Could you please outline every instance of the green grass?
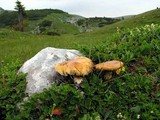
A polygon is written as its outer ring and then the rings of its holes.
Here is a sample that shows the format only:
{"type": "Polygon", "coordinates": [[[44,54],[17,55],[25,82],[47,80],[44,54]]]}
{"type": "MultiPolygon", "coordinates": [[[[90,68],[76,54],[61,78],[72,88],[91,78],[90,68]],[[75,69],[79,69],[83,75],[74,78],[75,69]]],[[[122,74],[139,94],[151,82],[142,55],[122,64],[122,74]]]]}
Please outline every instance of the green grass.
{"type": "MultiPolygon", "coordinates": [[[[27,33],[15,32],[11,30],[3,29],[0,30],[0,87],[1,90],[0,95],[0,115],[2,120],[4,119],[8,120],[13,119],[17,120],[20,119],[41,119],[50,118],[51,120],[74,119],[82,120],[95,119],[108,119],[113,120],[118,119],[120,120],[125,119],[129,120],[141,118],[139,119],[160,119],[159,103],[160,101],[160,56],[160,35],[159,14],[159,10],[154,10],[123,21],[105,27],[96,31],[74,35],[68,34],[60,36],[34,35],[27,33]],[[67,48],[80,50],[85,55],[91,58],[95,64],[101,62],[115,59],[123,61],[125,65],[126,71],[117,76],[114,72],[111,81],[105,81],[103,78],[103,72],[94,70],[90,75],[84,77],[84,81],[81,85],[81,89],[84,93],[83,95],[76,89],[72,83],[64,83],[59,86],[53,85],[49,90],[45,90],[42,93],[33,95],[32,97],[19,108],[14,105],[21,102],[24,96],[25,84],[25,76],[23,75],[18,76],[17,71],[23,62],[35,55],[40,50],[48,46],[50,47],[67,48]],[[52,110],[57,107],[62,108],[62,115],[58,116],[52,115],[52,110]],[[117,25],[120,29],[119,32],[115,32],[117,25]],[[149,24],[153,22],[159,24],[154,24],[142,26],[145,24],[149,24]],[[121,26],[128,29],[122,30],[121,26]],[[145,20],[141,18],[144,16],[145,20]]],[[[67,81],[72,78],[66,78],[67,81]]]]}
{"type": "MultiPolygon", "coordinates": [[[[51,47],[66,48],[76,49],[80,45],[84,45],[92,47],[104,41],[108,41],[115,38],[113,38],[113,34],[117,34],[117,27],[121,28],[120,29],[120,30],[127,28],[133,28],[137,26],[137,27],[145,24],[158,23],[159,23],[159,18],[160,10],[158,9],[159,10],[155,10],[144,13],[120,22],[114,23],[116,24],[108,25],[98,30],[91,32],[74,35],[73,34],[69,34],[63,35],[59,37],[55,37],[43,35],[32,35],[29,33],[25,33],[15,32],[11,30],[7,30],[1,29],[0,32],[0,44],[1,48],[0,55],[0,60],[1,60],[6,56],[14,56],[18,57],[24,61],[24,60],[28,59],[42,49],[49,46],[51,47]],[[144,19],[141,18],[145,15],[144,19]]],[[[62,15],[57,14],[53,14],[53,15],[46,16],[48,20],[54,19],[54,15],[56,15],[60,17],[67,17],[62,15]]],[[[73,30],[71,26],[66,30],[72,31],[73,30]]],[[[64,26],[58,22],[57,23],[60,27],[60,28],[64,26]]],[[[65,28],[69,25],[66,23],[64,24],[66,24],[65,28]]],[[[62,14],[64,14],[68,16],[68,14],[64,13],[62,14]]],[[[57,21],[56,18],[55,21],[57,21]]]]}
{"type": "Polygon", "coordinates": [[[121,21],[110,25],[106,25],[106,26],[98,30],[94,31],[93,30],[93,34],[99,35],[100,34],[105,34],[117,32],[117,27],[122,30],[125,29],[129,28],[133,28],[148,24],[152,24],[152,23],[156,24],[160,24],[160,9],[156,9],[156,10],[149,11],[138,15],[136,15],[132,17],[121,21]]]}
{"type": "MultiPolygon", "coordinates": [[[[48,33],[46,32],[55,31],[61,34],[76,34],[80,32],[79,30],[80,26],[85,31],[86,24],[86,20],[88,19],[89,21],[89,25],[91,29],[94,29],[98,27],[98,24],[106,22],[110,22],[108,24],[118,21],[113,18],[94,18],[85,18],[80,16],[74,15],[72,15],[60,10],[48,9],[43,9],[41,10],[28,10],[26,11],[25,22],[24,20],[25,26],[24,31],[29,32],[30,32],[36,28],[45,20],[53,22],[52,23],[52,25],[48,27],[45,27],[40,26],[42,28],[41,31],[43,34],[47,34],[48,33]],[[78,19],[79,21],[80,19],[84,22],[79,26],[77,23],[78,19]],[[44,28],[45,28],[45,32],[44,33],[44,28]]],[[[4,13],[0,14],[0,27],[6,28],[7,27],[12,27],[16,28],[17,24],[17,11],[4,11],[4,13]]]]}
{"type": "MultiPolygon", "coordinates": [[[[20,50],[20,56],[10,58],[12,54],[10,54],[0,63],[1,69],[0,73],[2,76],[0,83],[0,87],[3,91],[0,92],[0,97],[2,101],[0,104],[1,110],[0,114],[2,119],[10,120],[11,119],[15,120],[20,119],[44,119],[48,118],[52,120],[60,120],[64,119],[68,120],[73,119],[83,120],[96,119],[109,119],[113,120],[118,119],[125,119],[129,120],[141,118],[142,119],[160,119],[159,103],[160,101],[160,66],[159,62],[160,58],[160,26],[152,24],[119,32],[109,39],[104,40],[100,43],[96,37],[92,38],[94,45],[89,46],[87,39],[92,36],[87,36],[88,34],[82,38],[82,34],[77,36],[77,40],[82,46],[68,46],[69,48],[76,47],[87,56],[91,58],[95,64],[101,62],[115,59],[123,61],[125,65],[126,71],[118,75],[113,72],[113,77],[109,80],[103,79],[103,72],[95,70],[89,75],[84,77],[84,81],[80,86],[80,90],[83,91],[83,96],[80,91],[75,88],[73,83],[68,82],[73,79],[66,76],[66,82],[58,86],[54,85],[49,89],[41,93],[33,95],[30,99],[22,104],[19,104],[24,96],[25,82],[25,76],[23,75],[17,76],[17,71],[22,63],[21,59],[27,59],[32,53],[32,47],[36,50],[37,49],[35,41],[33,46],[30,46],[26,53],[20,49],[14,49],[17,53],[20,50]],[[53,115],[52,112],[55,108],[61,108],[63,113],[59,116],[53,115]],[[16,103],[20,106],[15,106],[16,103]],[[30,49],[31,53],[28,53],[30,49]],[[82,40],[87,40],[82,42],[82,40]]],[[[30,37],[27,33],[22,38],[21,33],[17,33],[12,36],[13,41],[12,46],[17,45],[15,40],[18,34],[22,42],[26,44],[30,37]]],[[[67,36],[62,36],[66,39],[66,43],[72,40],[73,41],[75,37],[67,36]]],[[[3,42],[4,42],[10,38],[7,30],[6,34],[0,35],[6,38],[3,42]]],[[[39,36],[38,44],[42,46],[43,40],[39,39],[47,36],[39,36]]],[[[57,40],[61,41],[61,37],[53,37],[57,40]]],[[[25,47],[25,45],[20,47],[20,48],[25,47]]],[[[59,45],[63,46],[64,44],[59,45]]],[[[34,37],[38,36],[31,36],[34,37]]]]}
{"type": "Polygon", "coordinates": [[[1,30],[0,33],[0,47],[1,45],[0,54],[0,60],[2,60],[5,56],[9,56],[18,57],[23,60],[29,59],[31,57],[37,53],[37,52],[46,47],[50,47],[65,48],[75,49],[79,46],[77,45],[86,45],[88,44],[90,46],[95,45],[100,42],[99,41],[100,39],[95,38],[97,37],[90,38],[89,34],[85,36],[65,35],[58,37],[59,36],[55,37],[44,35],[32,35],[28,33],[15,32],[10,30],[1,30]]]}
{"type": "Polygon", "coordinates": [[[79,33],[79,31],[77,27],[73,24],[65,22],[68,20],[66,19],[68,19],[75,16],[71,15],[70,15],[66,13],[51,13],[49,14],[43,18],[35,21],[33,20],[31,21],[30,19],[28,22],[28,27],[25,28],[26,31],[30,31],[35,29],[42,21],[47,20],[52,22],[52,26],[48,28],[47,27],[47,31],[57,31],[61,34],[74,34],[79,33]]]}

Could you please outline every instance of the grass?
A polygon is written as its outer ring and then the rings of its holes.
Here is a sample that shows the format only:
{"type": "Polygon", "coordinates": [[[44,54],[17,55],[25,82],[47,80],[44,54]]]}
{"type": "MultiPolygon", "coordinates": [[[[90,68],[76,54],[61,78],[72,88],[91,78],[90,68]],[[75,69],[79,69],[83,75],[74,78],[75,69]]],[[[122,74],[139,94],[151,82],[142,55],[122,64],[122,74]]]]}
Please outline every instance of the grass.
{"type": "MultiPolygon", "coordinates": [[[[3,91],[0,92],[0,95],[3,100],[0,104],[2,111],[1,113],[2,119],[6,119],[8,120],[12,118],[13,120],[22,119],[48,119],[55,120],[68,119],[66,120],[75,119],[81,120],[90,119],[112,119],[110,120],[118,119],[122,120],[123,119],[129,120],[134,119],[159,119],[160,113],[159,109],[160,95],[160,83],[159,79],[160,73],[160,66],[159,62],[160,58],[160,38],[160,26],[152,24],[144,26],[138,28],[121,31],[113,36],[112,39],[97,43],[98,44],[89,47],[88,44],[83,43],[84,46],[78,46],[78,49],[93,60],[95,64],[101,62],[114,59],[123,61],[125,64],[126,71],[119,75],[113,74],[111,80],[104,81],[103,77],[103,73],[99,71],[94,70],[90,75],[84,77],[84,80],[80,87],[80,90],[83,91],[83,96],[81,92],[76,89],[72,83],[65,83],[58,86],[54,85],[49,89],[41,93],[33,95],[29,100],[19,105],[20,109],[15,105],[21,102],[24,95],[25,75],[17,76],[16,72],[20,66],[21,62],[19,60],[20,57],[16,58],[6,58],[1,64],[1,69],[2,79],[0,82],[0,86],[3,91]],[[54,115],[52,111],[58,108],[61,110],[62,114],[58,116],[54,115]],[[13,105],[12,103],[16,103],[13,105]]],[[[13,39],[17,38],[17,34],[23,34],[18,32],[13,38],[13,39]]],[[[70,81],[71,78],[67,77],[67,81],[70,81]]],[[[84,39],[89,38],[89,36],[85,36],[84,39]]],[[[25,38],[29,39],[26,34],[25,38]]],[[[67,36],[63,36],[68,40],[67,36]]],[[[20,59],[24,59],[22,55],[20,59]]],[[[23,56],[26,57],[26,54],[23,56]]],[[[81,38],[80,36],[76,36],[81,38]]],[[[21,55],[24,53],[20,53],[21,55]]]]}
{"type": "MultiPolygon", "coordinates": [[[[150,11],[136,16],[110,25],[108,25],[102,28],[101,29],[86,33],[76,34],[78,35],[69,34],[63,35],[59,37],[55,37],[43,35],[32,35],[28,33],[12,32],[14,31],[9,30],[5,30],[1,29],[0,32],[1,37],[0,38],[0,44],[1,48],[0,55],[0,60],[2,60],[4,56],[9,56],[7,55],[13,56],[20,57],[23,61],[30,58],[30,57],[34,55],[40,50],[44,48],[49,46],[51,47],[68,48],[75,49],[79,46],[76,45],[88,45],[91,47],[100,43],[108,40],[113,39],[112,36],[113,33],[117,32],[117,28],[118,26],[120,30],[127,28],[132,28],[136,26],[140,26],[145,24],[158,23],[159,25],[159,18],[160,10],[158,9],[156,10],[150,11]]],[[[61,18],[64,16],[62,15],[57,14],[54,14],[47,16],[48,21],[49,20],[55,18],[59,18],[54,16],[56,15],[61,18]]],[[[69,29],[73,30],[71,29],[73,28],[67,27],[67,22],[65,27],[67,31],[71,31],[69,29]]],[[[56,22],[61,27],[60,23],[56,22]]],[[[62,13],[65,14],[67,13],[62,13]]],[[[56,21],[58,20],[53,20],[56,21]]]]}
{"type": "Polygon", "coordinates": [[[75,49],[79,46],[77,45],[85,45],[89,44],[89,46],[95,45],[98,44],[100,39],[96,38],[97,37],[90,38],[90,36],[88,35],[84,36],[80,35],[81,36],[71,35],[65,35],[58,37],[59,36],[51,37],[53,36],[39,35],[32,35],[28,33],[15,32],[10,30],[1,30],[0,33],[1,36],[0,41],[1,50],[0,53],[0,60],[1,60],[6,56],[10,56],[19,57],[19,58],[24,60],[28,59],[42,49],[46,47],[50,47],[65,48],[75,49]]]}
{"type": "Polygon", "coordinates": [[[61,34],[74,34],[79,33],[79,31],[77,27],[73,24],[65,22],[68,20],[66,19],[68,19],[72,17],[73,17],[73,16],[66,13],[51,13],[49,14],[42,19],[36,20],[37,21],[31,20],[33,21],[29,20],[28,23],[29,21],[29,26],[25,28],[27,29],[24,30],[29,31],[34,30],[42,21],[47,20],[52,22],[52,27],[51,25],[48,29],[47,27],[47,31],[55,31],[55,30],[59,32],[61,34]]]}
{"type": "Polygon", "coordinates": [[[152,24],[152,23],[156,24],[160,24],[160,9],[156,9],[156,10],[149,11],[138,15],[136,15],[130,18],[123,20],[119,22],[113,23],[115,24],[107,25],[101,29],[94,31],[93,30],[93,34],[94,34],[98,35],[103,34],[113,33],[117,31],[117,27],[122,30],[125,29],[129,28],[133,28],[148,24],[152,24]]]}
{"type": "Polygon", "coordinates": [[[2,120],[4,119],[8,120],[13,119],[44,119],[48,118],[52,120],[73,119],[83,120],[94,119],[110,119],[112,120],[117,119],[121,120],[144,119],[160,119],[159,103],[160,101],[160,63],[159,65],[160,57],[160,26],[154,24],[143,26],[142,22],[140,18],[146,14],[144,24],[148,24],[153,21],[148,18],[155,16],[157,17],[153,20],[158,23],[157,18],[159,10],[154,10],[137,16],[137,21],[141,22],[136,24],[140,27],[134,27],[133,24],[136,17],[128,20],[119,22],[96,31],[74,35],[64,35],[60,36],[32,35],[28,33],[15,32],[10,30],[2,29],[0,31],[0,61],[1,59],[0,66],[1,70],[0,73],[1,77],[0,84],[0,101],[0,115],[2,120]],[[23,62],[30,58],[42,49],[49,46],[54,47],[76,49],[80,50],[85,55],[91,58],[95,64],[101,62],[114,59],[123,61],[125,64],[126,71],[118,75],[113,74],[112,79],[108,81],[103,80],[103,74],[99,71],[94,70],[90,75],[84,77],[84,82],[82,83],[80,88],[84,93],[83,95],[76,89],[72,83],[66,83],[59,86],[53,85],[49,90],[45,90],[42,93],[34,95],[19,108],[14,105],[21,102],[24,96],[25,84],[25,75],[17,76],[17,71],[23,62]],[[52,112],[55,108],[61,108],[62,114],[58,116],[53,115],[52,112]],[[133,29],[118,30],[120,32],[114,32],[117,25],[118,27],[122,24],[125,27],[133,29]]]}

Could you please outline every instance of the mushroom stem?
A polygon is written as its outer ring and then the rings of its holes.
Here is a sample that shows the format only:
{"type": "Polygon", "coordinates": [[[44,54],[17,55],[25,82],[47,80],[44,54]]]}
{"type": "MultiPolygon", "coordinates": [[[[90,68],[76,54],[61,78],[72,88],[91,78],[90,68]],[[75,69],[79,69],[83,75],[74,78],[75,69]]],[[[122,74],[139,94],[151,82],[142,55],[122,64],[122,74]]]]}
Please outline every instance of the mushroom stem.
{"type": "Polygon", "coordinates": [[[119,75],[121,72],[122,70],[124,72],[125,71],[125,67],[122,67],[116,70],[116,74],[119,75]]]}
{"type": "Polygon", "coordinates": [[[81,84],[82,80],[83,82],[83,77],[81,76],[74,76],[74,83],[79,84],[77,85],[81,84]]]}
{"type": "Polygon", "coordinates": [[[112,76],[112,71],[105,71],[104,74],[104,80],[112,80],[110,79],[114,76],[112,76]]]}

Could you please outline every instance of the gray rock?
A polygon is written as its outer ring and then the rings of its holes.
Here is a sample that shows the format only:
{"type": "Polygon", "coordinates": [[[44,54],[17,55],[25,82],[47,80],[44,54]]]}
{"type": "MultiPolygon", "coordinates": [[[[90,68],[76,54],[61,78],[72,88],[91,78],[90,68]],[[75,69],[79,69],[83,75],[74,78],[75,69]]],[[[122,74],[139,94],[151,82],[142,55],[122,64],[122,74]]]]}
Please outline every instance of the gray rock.
{"type": "Polygon", "coordinates": [[[61,79],[62,81],[62,76],[61,76],[54,70],[54,66],[58,63],[62,62],[68,59],[71,59],[77,56],[82,56],[82,54],[78,51],[76,50],[60,49],[48,47],[44,49],[43,49],[39,52],[33,57],[29,60],[25,62],[21,68],[20,67],[19,72],[27,73],[26,81],[27,79],[26,94],[27,92],[30,97],[32,94],[42,92],[45,87],[47,89],[52,85],[50,84],[59,83],[61,79]]]}

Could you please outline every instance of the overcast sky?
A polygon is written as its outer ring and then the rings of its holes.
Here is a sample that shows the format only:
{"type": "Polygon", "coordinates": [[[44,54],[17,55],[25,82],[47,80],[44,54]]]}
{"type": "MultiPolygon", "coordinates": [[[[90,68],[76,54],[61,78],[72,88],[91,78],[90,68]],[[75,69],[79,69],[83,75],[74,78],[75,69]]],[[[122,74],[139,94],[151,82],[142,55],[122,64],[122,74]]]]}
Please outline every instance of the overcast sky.
{"type": "MultiPolygon", "coordinates": [[[[160,7],[160,0],[20,0],[27,10],[32,9],[41,9],[45,8],[60,9],[65,11],[71,14],[75,14],[80,15],[86,17],[96,17],[94,16],[101,17],[105,16],[108,17],[115,17],[127,15],[133,15],[142,13],[149,10],[155,9],[158,7],[160,7]]],[[[14,10],[16,0],[0,0],[0,7],[1,7],[6,10],[14,10]]]]}

